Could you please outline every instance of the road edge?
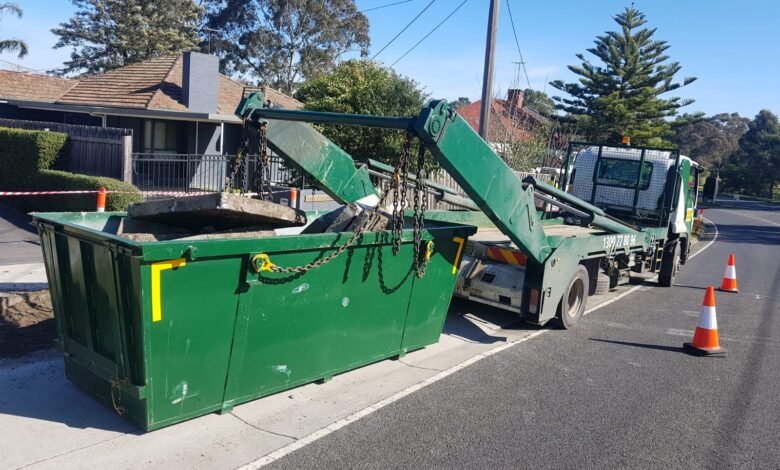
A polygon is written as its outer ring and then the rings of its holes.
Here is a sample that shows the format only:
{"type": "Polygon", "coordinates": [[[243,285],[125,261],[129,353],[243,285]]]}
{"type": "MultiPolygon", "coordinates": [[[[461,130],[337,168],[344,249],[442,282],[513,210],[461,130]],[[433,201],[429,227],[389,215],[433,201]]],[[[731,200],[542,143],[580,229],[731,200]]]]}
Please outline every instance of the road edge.
{"type": "MultiPolygon", "coordinates": [[[[537,337],[552,330],[543,329],[524,337],[501,345],[472,357],[418,383],[408,387],[382,400],[299,439],[240,467],[236,470],[255,470],[271,464],[277,460],[377,411],[403,398],[486,358],[537,337]]],[[[637,285],[609,300],[586,310],[585,315],[618,301],[644,287],[649,287],[644,285],[637,285]]],[[[714,227],[714,234],[712,239],[694,253],[687,258],[692,259],[712,246],[719,236],[718,226],[708,219],[702,218],[710,226],[714,227]]],[[[657,276],[647,280],[652,282],[657,276]]]]}

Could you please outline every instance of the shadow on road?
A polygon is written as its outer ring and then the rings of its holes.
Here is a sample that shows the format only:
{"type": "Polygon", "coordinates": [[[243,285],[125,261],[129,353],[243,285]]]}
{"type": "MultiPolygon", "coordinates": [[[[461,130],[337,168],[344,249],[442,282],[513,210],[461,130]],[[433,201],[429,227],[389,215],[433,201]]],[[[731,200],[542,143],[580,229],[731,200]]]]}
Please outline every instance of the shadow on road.
{"type": "Polygon", "coordinates": [[[17,228],[30,233],[37,236],[37,231],[31,224],[32,217],[16,209],[0,203],[0,218],[17,228]]]}
{"type": "Polygon", "coordinates": [[[443,333],[463,339],[467,341],[488,344],[507,341],[507,337],[500,333],[507,330],[516,331],[526,330],[531,331],[537,330],[541,327],[529,324],[519,319],[517,314],[487,305],[458,298],[453,298],[444,328],[443,333]]]}
{"type": "Polygon", "coordinates": [[[722,224],[718,224],[719,234],[718,240],[724,242],[738,244],[751,243],[765,245],[780,245],[780,227],[776,226],[760,225],[745,225],[741,224],[737,225],[722,224]]]}
{"type": "Polygon", "coordinates": [[[650,349],[673,352],[682,352],[684,351],[682,347],[677,347],[661,345],[657,345],[641,343],[621,341],[611,340],[596,338],[589,338],[589,340],[598,342],[614,344],[641,348],[650,349]]]}
{"type": "Polygon", "coordinates": [[[702,290],[706,290],[707,288],[706,286],[702,287],[703,286],[695,286],[679,284],[674,284],[674,287],[684,288],[689,289],[702,290]]]}

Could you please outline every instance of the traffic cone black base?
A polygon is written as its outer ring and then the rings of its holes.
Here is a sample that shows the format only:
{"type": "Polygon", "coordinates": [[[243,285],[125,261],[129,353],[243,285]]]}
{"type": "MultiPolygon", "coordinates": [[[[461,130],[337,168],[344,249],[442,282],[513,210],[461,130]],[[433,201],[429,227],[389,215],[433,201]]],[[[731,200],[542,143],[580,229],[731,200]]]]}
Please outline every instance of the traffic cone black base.
{"type": "Polygon", "coordinates": [[[698,356],[711,357],[727,357],[727,350],[721,347],[713,349],[704,349],[695,347],[692,343],[684,343],[683,347],[686,352],[690,354],[698,356]]]}

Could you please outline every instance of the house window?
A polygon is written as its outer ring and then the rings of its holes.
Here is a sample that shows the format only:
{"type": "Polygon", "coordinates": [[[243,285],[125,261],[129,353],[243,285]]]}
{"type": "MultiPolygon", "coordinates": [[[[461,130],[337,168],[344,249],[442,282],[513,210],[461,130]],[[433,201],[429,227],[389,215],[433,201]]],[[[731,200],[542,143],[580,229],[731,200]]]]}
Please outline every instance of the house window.
{"type": "MultiPolygon", "coordinates": [[[[627,160],[608,158],[600,158],[598,162],[596,170],[596,180],[597,184],[627,188],[635,188],[637,181],[637,171],[639,167],[639,161],[635,160],[627,160]]],[[[649,188],[653,167],[652,163],[646,161],[642,163],[642,169],[640,179],[639,189],[643,191],[649,188]]]]}
{"type": "Polygon", "coordinates": [[[178,123],[171,121],[162,121],[146,120],[144,130],[144,153],[163,153],[172,154],[177,153],[178,147],[178,123]]]}

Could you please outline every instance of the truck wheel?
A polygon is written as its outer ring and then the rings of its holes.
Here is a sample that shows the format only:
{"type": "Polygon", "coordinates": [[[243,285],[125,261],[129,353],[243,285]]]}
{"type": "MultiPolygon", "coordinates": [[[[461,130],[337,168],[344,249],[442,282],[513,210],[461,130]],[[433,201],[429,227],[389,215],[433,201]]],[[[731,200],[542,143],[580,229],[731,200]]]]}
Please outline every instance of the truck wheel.
{"type": "Polygon", "coordinates": [[[666,249],[663,254],[661,263],[661,267],[658,279],[659,285],[663,287],[671,287],[674,283],[679,268],[681,247],[679,242],[675,241],[672,248],[666,249]]]}
{"type": "Polygon", "coordinates": [[[611,287],[611,278],[607,275],[601,272],[597,274],[596,281],[595,289],[593,295],[602,295],[606,294],[610,291],[611,287]]]}
{"type": "Polygon", "coordinates": [[[558,307],[558,311],[557,315],[561,326],[565,329],[570,329],[577,325],[584,313],[587,301],[587,294],[589,290],[589,277],[587,269],[582,265],[578,265],[564,292],[558,307]]]}

